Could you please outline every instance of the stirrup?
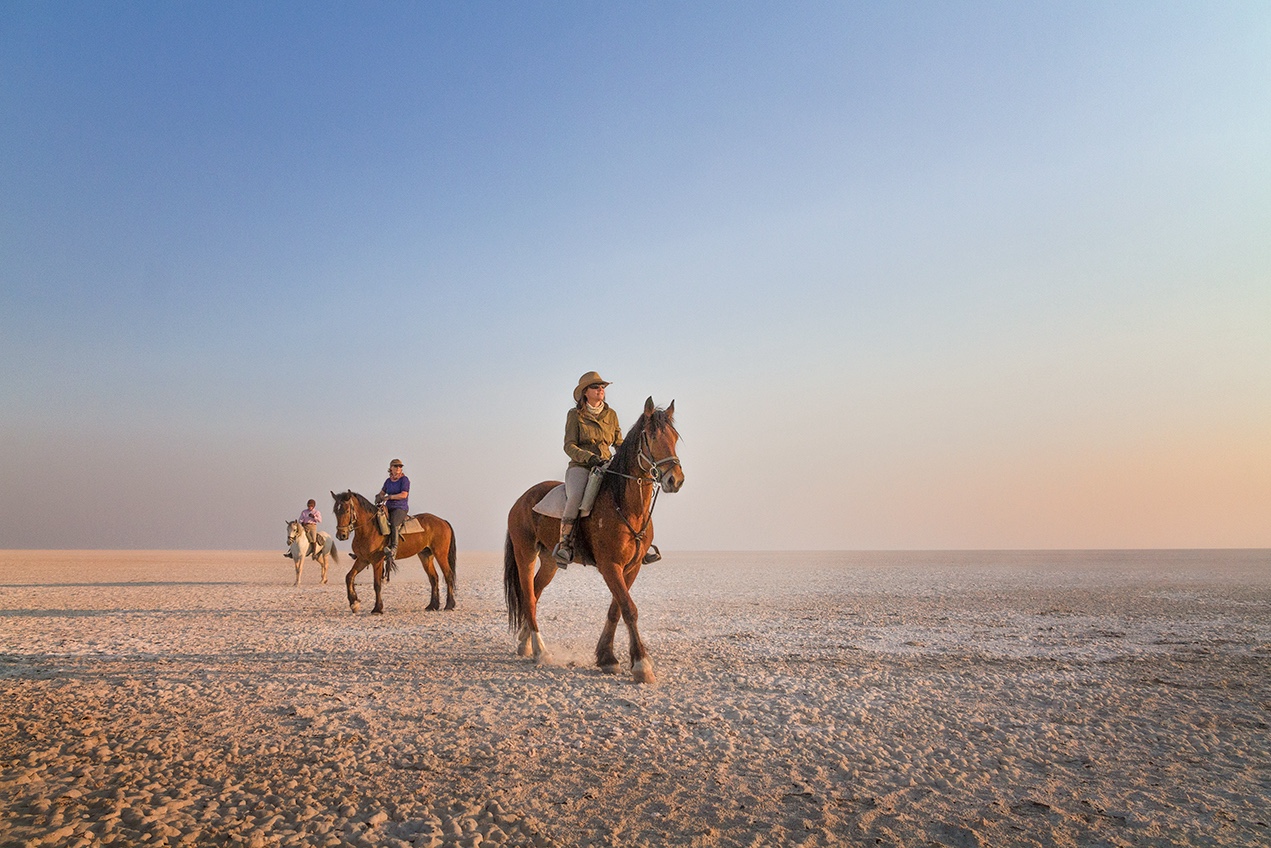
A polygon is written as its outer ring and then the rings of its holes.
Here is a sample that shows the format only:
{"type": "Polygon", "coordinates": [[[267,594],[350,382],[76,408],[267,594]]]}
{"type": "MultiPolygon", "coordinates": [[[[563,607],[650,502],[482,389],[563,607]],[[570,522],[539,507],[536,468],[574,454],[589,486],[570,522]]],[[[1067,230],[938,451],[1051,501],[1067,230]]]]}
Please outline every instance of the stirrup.
{"type": "Polygon", "coordinates": [[[558,568],[562,569],[566,569],[573,558],[573,552],[572,547],[567,540],[561,540],[553,549],[552,554],[558,568]]]}
{"type": "Polygon", "coordinates": [[[657,546],[653,544],[650,544],[642,560],[642,564],[646,565],[660,561],[663,558],[657,546]]]}

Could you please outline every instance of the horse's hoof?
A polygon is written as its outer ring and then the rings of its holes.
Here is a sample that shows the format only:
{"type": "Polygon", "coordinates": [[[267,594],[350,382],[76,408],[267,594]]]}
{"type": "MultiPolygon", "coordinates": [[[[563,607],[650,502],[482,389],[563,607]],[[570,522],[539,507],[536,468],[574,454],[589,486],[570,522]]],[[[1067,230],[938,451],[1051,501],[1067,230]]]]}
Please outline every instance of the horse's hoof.
{"type": "Polygon", "coordinates": [[[621,668],[620,663],[612,663],[598,664],[599,669],[602,673],[614,675],[620,672],[621,668]]]}
{"type": "Polygon", "coordinates": [[[641,684],[656,684],[656,679],[651,662],[646,659],[633,664],[632,671],[634,682],[641,684]]]}
{"type": "Polygon", "coordinates": [[[440,611],[440,603],[432,603],[425,607],[426,611],[440,611]]]}
{"type": "Polygon", "coordinates": [[[538,632],[533,632],[530,637],[530,643],[535,661],[539,666],[550,663],[550,655],[545,643],[541,636],[538,632]]]}
{"type": "Polygon", "coordinates": [[[360,612],[360,603],[356,602],[350,603],[350,608],[352,613],[356,614],[360,612]]]}
{"type": "Polygon", "coordinates": [[[382,607],[376,607],[372,609],[371,613],[375,615],[382,615],[384,611],[382,607]]]}
{"type": "Polygon", "coordinates": [[[445,606],[445,611],[451,611],[455,609],[456,603],[452,597],[445,606]]]}
{"type": "Polygon", "coordinates": [[[520,642],[518,647],[517,654],[519,658],[530,658],[533,656],[533,652],[530,640],[526,639],[520,642]]]}

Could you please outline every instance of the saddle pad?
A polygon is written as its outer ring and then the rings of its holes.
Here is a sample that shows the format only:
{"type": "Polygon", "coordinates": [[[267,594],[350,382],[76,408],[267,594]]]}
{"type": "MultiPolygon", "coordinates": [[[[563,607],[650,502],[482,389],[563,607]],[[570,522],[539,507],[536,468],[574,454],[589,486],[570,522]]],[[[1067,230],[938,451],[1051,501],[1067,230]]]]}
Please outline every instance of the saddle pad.
{"type": "Polygon", "coordinates": [[[561,483],[552,489],[533,507],[533,511],[546,516],[560,519],[563,515],[566,501],[565,486],[561,483]]]}
{"type": "MultiPolygon", "coordinates": [[[[533,511],[551,517],[559,519],[563,517],[566,501],[565,484],[561,483],[555,487],[533,507],[533,511]]],[[[579,517],[585,517],[589,516],[600,488],[603,477],[603,471],[593,470],[589,475],[580,504],[579,517]]]]}

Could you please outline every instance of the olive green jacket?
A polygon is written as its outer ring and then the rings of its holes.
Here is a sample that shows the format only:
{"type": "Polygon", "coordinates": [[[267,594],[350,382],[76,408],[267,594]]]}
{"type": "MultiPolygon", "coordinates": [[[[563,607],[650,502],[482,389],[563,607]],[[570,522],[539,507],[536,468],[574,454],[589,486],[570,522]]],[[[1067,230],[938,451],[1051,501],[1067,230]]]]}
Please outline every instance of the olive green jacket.
{"type": "Polygon", "coordinates": [[[585,407],[571,409],[567,416],[564,440],[564,450],[570,459],[570,467],[590,467],[611,458],[610,446],[621,445],[623,438],[616,412],[606,404],[598,415],[594,415],[585,407]]]}

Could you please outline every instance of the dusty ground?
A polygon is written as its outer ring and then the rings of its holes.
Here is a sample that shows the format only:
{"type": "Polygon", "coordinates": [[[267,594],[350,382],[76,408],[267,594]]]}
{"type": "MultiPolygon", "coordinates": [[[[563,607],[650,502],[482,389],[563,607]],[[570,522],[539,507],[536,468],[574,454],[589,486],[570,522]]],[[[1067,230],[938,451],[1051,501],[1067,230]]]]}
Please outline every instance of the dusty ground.
{"type": "Polygon", "coordinates": [[[430,614],[418,565],[387,587],[385,616],[349,613],[341,583],[347,560],[322,587],[311,565],[300,588],[279,552],[8,552],[0,560],[0,845],[553,845],[1246,846],[1271,844],[1271,552],[1082,554],[670,554],[642,576],[634,592],[660,683],[648,688],[587,668],[608,596],[595,570],[574,566],[547,589],[541,622],[554,662],[541,667],[513,657],[496,556],[461,552],[459,610],[430,614]]]}

